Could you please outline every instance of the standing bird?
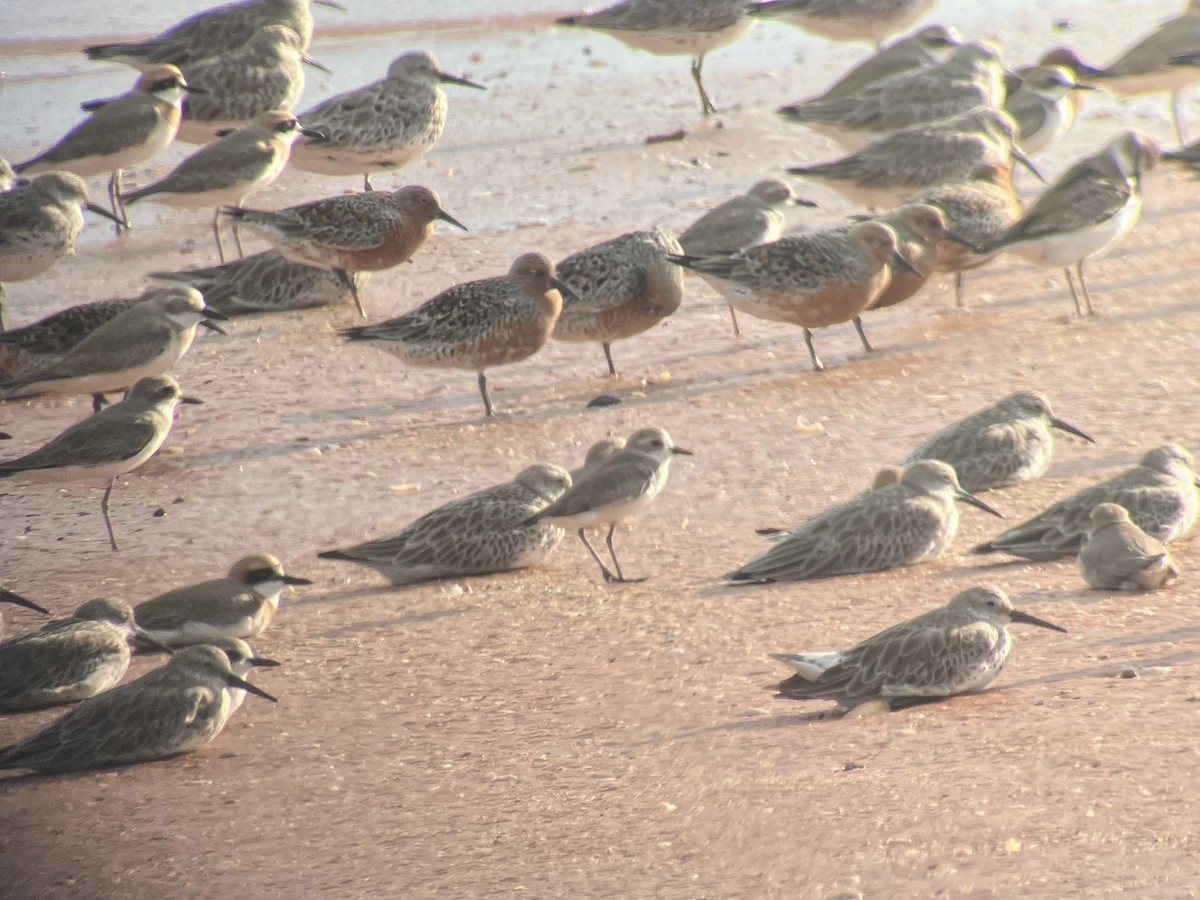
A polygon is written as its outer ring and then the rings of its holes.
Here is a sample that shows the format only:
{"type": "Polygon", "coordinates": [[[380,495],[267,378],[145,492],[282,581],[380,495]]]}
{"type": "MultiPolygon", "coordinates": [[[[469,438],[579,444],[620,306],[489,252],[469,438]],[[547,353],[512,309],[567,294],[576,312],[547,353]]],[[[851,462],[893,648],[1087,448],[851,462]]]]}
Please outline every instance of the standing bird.
{"type": "Polygon", "coordinates": [[[1085,265],[1089,260],[1101,258],[1121,243],[1139,221],[1142,209],[1142,176],[1156,165],[1161,151],[1150,138],[1137,132],[1127,131],[1115,138],[1098,153],[1080,160],[1046,190],[1007,232],[985,249],[989,252],[1002,250],[1013,252],[1038,265],[1063,267],[1078,317],[1086,315],[1078,295],[1082,293],[1088,317],[1095,315],[1085,277],[1085,265]],[[1072,264],[1080,282],[1078,293],[1070,268],[1072,264]]]}
{"type": "Polygon", "coordinates": [[[1000,513],[959,486],[953,467],[939,461],[926,459],[906,469],[898,483],[867,492],[814,516],[725,577],[734,581],[770,582],[802,580],[888,570],[937,558],[948,549],[956,536],[960,520],[955,501],[963,501],[1000,518],[1000,513]]]}
{"type": "Polygon", "coordinates": [[[73,480],[107,478],[108,483],[101,502],[101,510],[112,551],[118,548],[108,511],[109,497],[118,477],[140,466],[160,448],[170,431],[175,408],[181,403],[201,403],[196,399],[182,396],[179,386],[173,378],[164,375],[144,378],[133,385],[123,399],[67,429],[43,447],[19,458],[0,462],[0,479],[15,478],[21,481],[51,483],[73,480]]]}
{"type": "Polygon", "coordinates": [[[1101,483],[1093,485],[1054,503],[1041,513],[972,550],[976,554],[1002,552],[1034,561],[1044,561],[1077,555],[1088,531],[1092,510],[1101,503],[1117,503],[1129,512],[1133,523],[1155,539],[1168,543],[1187,534],[1195,525],[1200,508],[1200,494],[1192,454],[1178,445],[1165,444],[1146,453],[1135,467],[1101,483]]]}
{"type": "Polygon", "coordinates": [[[890,282],[892,267],[920,274],[899,252],[896,233],[889,226],[873,221],[856,223],[849,228],[810,233],[752,247],[730,256],[702,258],[675,256],[672,261],[696,272],[722,295],[733,308],[757,317],[801,326],[814,371],[826,369],[813,348],[812,330],[852,320],[875,300],[890,282]]]}
{"type": "Polygon", "coordinates": [[[617,374],[611,352],[612,342],[639,334],[658,324],[678,309],[683,297],[683,273],[668,257],[683,252],[678,240],[660,229],[629,233],[570,255],[556,265],[557,276],[574,291],[566,296],[552,336],[556,340],[574,342],[601,342],[611,377],[617,374]]]}
{"type": "Polygon", "coordinates": [[[784,20],[815,35],[836,41],[847,42],[869,41],[879,47],[887,37],[913,26],[931,10],[937,0],[768,0],[751,5],[747,13],[752,17],[784,20]]]}
{"type": "Polygon", "coordinates": [[[256,637],[268,627],[278,610],[281,592],[289,586],[313,584],[310,580],[285,574],[280,561],[272,555],[259,553],[246,556],[234,562],[227,576],[172,590],[136,605],[132,613],[138,626],[153,639],[169,647],[256,637]]]}
{"type": "Polygon", "coordinates": [[[1087,536],[1079,552],[1078,562],[1080,571],[1086,583],[1094,589],[1133,591],[1159,589],[1179,575],[1166,544],[1147,534],[1132,521],[1128,510],[1116,503],[1101,503],[1094,507],[1090,515],[1087,536]]]}
{"type": "Polygon", "coordinates": [[[200,96],[189,96],[184,106],[179,140],[196,144],[207,143],[229,130],[243,127],[261,114],[274,110],[290,111],[303,92],[305,83],[303,63],[328,73],[329,68],[304,52],[300,36],[289,27],[276,24],[263,27],[246,43],[207,60],[185,67],[184,74],[193,90],[200,89],[200,96]]]}
{"type": "Polygon", "coordinates": [[[423,367],[467,369],[477,371],[477,380],[487,417],[495,415],[485,373],[488,368],[518,362],[535,354],[550,337],[563,306],[563,294],[571,295],[571,289],[556,276],[554,264],[541,253],[528,253],[516,259],[506,275],[459,284],[439,294],[407,314],[373,325],[343,330],[341,334],[351,342],[366,341],[412,365],[423,367]]]}
{"type": "Polygon", "coordinates": [[[292,164],[301,170],[333,176],[363,175],[365,191],[372,190],[370,174],[398,169],[424,156],[440,138],[446,122],[448,101],[440,86],[446,82],[485,91],[483,86],[441,70],[437,58],[427,50],[404,53],[392,61],[384,79],[327,99],[300,114],[302,123],[321,135],[298,143],[294,149],[292,164]]]}
{"type": "Polygon", "coordinates": [[[538,463],[520,472],[513,480],[472,493],[422,515],[397,534],[342,549],[319,552],[319,558],[369,565],[398,586],[436,579],[484,575],[537,566],[560,544],[565,532],[553,524],[529,522],[529,518],[546,508],[572,486],[570,475],[559,466],[538,463]]]}
{"type": "Polygon", "coordinates": [[[246,43],[264,26],[278,24],[288,27],[301,37],[301,49],[306,50],[311,42],[314,24],[310,4],[345,10],[343,6],[333,0],[243,0],[199,13],[179,23],[155,37],[141,42],[104,44],[86,47],[84,51],[91,60],[119,62],[144,70],[155,64],[170,63],[181,68],[219,55],[246,43]]]}
{"type": "Polygon", "coordinates": [[[79,176],[65,172],[50,172],[35,177],[29,182],[0,193],[0,332],[4,331],[5,283],[31,280],[44,273],[63,257],[74,253],[74,243],[84,225],[83,210],[94,212],[114,221],[116,217],[104,209],[89,202],[86,185],[79,176]]]}
{"type": "Polygon", "coordinates": [[[901,461],[901,466],[909,466],[920,460],[931,459],[941,460],[954,467],[963,489],[974,492],[995,489],[1039,478],[1049,469],[1054,449],[1053,429],[1059,429],[1093,443],[1094,439],[1071,424],[1055,417],[1048,397],[1037,391],[1021,391],[1009,395],[997,402],[931,435],[901,461]]]}
{"type": "MultiPolygon", "coordinates": [[[[785,218],[781,208],[789,204],[810,207],[816,207],[814,202],[797,197],[790,184],[778,179],[767,179],[757,183],[745,194],[728,200],[705,213],[680,234],[678,239],[684,255],[695,257],[729,255],[748,247],[777,240],[783,233],[785,218]]],[[[729,309],[735,335],[741,335],[734,307],[730,304],[729,309]]]]}
{"type": "Polygon", "coordinates": [[[1075,119],[1076,109],[1073,99],[1073,92],[1096,90],[1092,85],[1081,84],[1069,68],[1062,66],[1037,66],[1026,69],[1017,88],[1009,92],[1003,108],[1017,124],[1017,144],[1025,154],[1034,155],[1057,143],[1070,129],[1075,119]]]}
{"type": "Polygon", "coordinates": [[[19,742],[0,749],[0,769],[29,769],[49,775],[157,760],[196,750],[212,741],[225,726],[233,706],[227,688],[238,688],[275,702],[274,697],[232,673],[228,656],[218,647],[203,645],[176,652],[164,665],[131,682],[87,700],[19,742]]]}
{"type": "MultiPolygon", "coordinates": [[[[38,604],[0,586],[0,602],[10,604],[32,610],[40,613],[43,615],[51,615],[51,613],[43,607],[38,604]]],[[[0,638],[3,638],[5,630],[5,622],[2,616],[0,616],[0,638]]]]}
{"type": "Polygon", "coordinates": [[[390,192],[372,192],[331,197],[275,211],[227,208],[221,211],[237,224],[243,224],[272,244],[281,254],[291,261],[332,271],[350,292],[362,317],[366,315],[350,273],[389,269],[411,258],[432,235],[434,221],[440,220],[466,231],[465,227],[442,208],[438,194],[427,187],[412,185],[390,192]]]}
{"type": "Polygon", "coordinates": [[[0,643],[0,713],[12,713],[79,701],[104,692],[119,682],[129,667],[131,655],[130,642],[138,632],[129,605],[119,600],[100,598],[81,605],[72,616],[52,621],[39,630],[0,643]]]}
{"type": "MultiPolygon", "coordinates": [[[[248,125],[230,132],[217,140],[202,147],[184,160],[170,173],[158,181],[122,196],[123,204],[130,205],[146,198],[177,208],[214,208],[212,227],[221,263],[226,261],[220,233],[220,209],[224,203],[238,208],[248,195],[271,184],[287,164],[292,144],[299,135],[309,133],[289,111],[273,110],[259,115],[248,125]]],[[[233,233],[240,257],[244,254],[236,226],[233,233]]]]}
{"type": "Polygon", "coordinates": [[[707,53],[732,43],[748,30],[752,24],[746,16],[746,3],[742,0],[692,0],[682,3],[675,0],[625,0],[594,13],[558,18],[556,24],[602,31],[633,48],[647,51],[656,55],[692,55],[691,76],[698,90],[704,117],[717,112],[702,83],[702,64],[707,53]]]}
{"type": "Polygon", "coordinates": [[[827,101],[851,96],[866,88],[897,75],[925,67],[943,64],[962,43],[961,35],[952,26],[935,25],[928,26],[913,34],[895,41],[853,68],[818,97],[811,98],[827,101]]]}
{"type": "Polygon", "coordinates": [[[841,708],[850,709],[871,699],[882,699],[894,708],[925,700],[984,690],[1002,671],[1012,648],[1008,627],[1017,622],[1066,633],[1066,629],[1016,609],[1002,589],[980,585],[956,594],[947,604],[889,628],[844,651],[788,653],[773,653],[769,656],[793,667],[797,672],[776,687],[783,699],[835,699],[841,708]]]}
{"type": "Polygon", "coordinates": [[[624,447],[581,477],[580,481],[547,507],[526,521],[530,524],[538,523],[577,530],[577,535],[601,570],[604,580],[609,583],[639,583],[647,578],[626,578],[615,555],[613,536],[617,524],[640,510],[652,501],[666,484],[673,455],[693,455],[691,451],[675,445],[667,432],[663,428],[651,427],[632,433],[624,447]],[[608,525],[606,543],[615,573],[606,566],[586,538],[585,530],[608,525]]]}
{"type": "Polygon", "coordinates": [[[117,231],[128,227],[127,217],[121,203],[122,171],[154,158],[172,144],[179,130],[184,93],[197,90],[187,83],[179,69],[171,65],[155,65],[144,71],[131,91],[114,99],[103,101],[88,118],[74,128],[51,148],[33,158],[16,165],[15,171],[23,176],[53,171],[67,171],[84,178],[105,173],[111,174],[108,190],[113,215],[118,219],[117,231]]]}

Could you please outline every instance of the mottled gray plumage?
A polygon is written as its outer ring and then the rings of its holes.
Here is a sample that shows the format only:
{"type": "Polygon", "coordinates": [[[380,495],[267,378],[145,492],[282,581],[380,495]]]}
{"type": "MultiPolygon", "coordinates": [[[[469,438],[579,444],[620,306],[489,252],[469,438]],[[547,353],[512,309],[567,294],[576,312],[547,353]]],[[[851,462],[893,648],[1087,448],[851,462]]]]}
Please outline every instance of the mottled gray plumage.
{"type": "Polygon", "coordinates": [[[1108,480],[1084,489],[1053,504],[1037,516],[1006,531],[994,539],[973,549],[974,553],[1002,552],[1037,561],[1073,556],[1078,553],[1088,529],[1092,511],[1099,504],[1108,502],[1120,505],[1129,512],[1133,523],[1155,539],[1168,542],[1186,535],[1196,523],[1200,502],[1192,453],[1177,445],[1165,444],[1146,453],[1135,467],[1108,480]]]}
{"type": "Polygon", "coordinates": [[[444,505],[416,519],[395,536],[363,543],[349,548],[320,552],[319,557],[365,564],[378,570],[397,586],[434,579],[496,573],[538,565],[559,545],[565,533],[554,524],[529,522],[530,517],[545,509],[572,485],[568,471],[552,464],[537,464],[520,472],[513,480],[474,493],[444,505]]]}
{"type": "Polygon", "coordinates": [[[0,369],[7,378],[0,378],[0,388],[7,386],[6,382],[44,372],[65,353],[94,331],[136,303],[150,296],[148,292],[138,297],[111,299],[73,306],[21,328],[0,332],[0,369]]]}
{"type": "Polygon", "coordinates": [[[1127,510],[1116,503],[1101,503],[1092,510],[1086,539],[1079,552],[1078,562],[1080,571],[1086,583],[1094,589],[1134,591],[1158,589],[1179,575],[1166,544],[1148,535],[1132,521],[1127,510]]]}
{"type": "Polygon", "coordinates": [[[936,0],[767,0],[748,7],[748,14],[753,17],[782,19],[811,33],[836,41],[870,41],[878,45],[887,37],[912,26],[927,14],[936,0]]]}
{"type": "Polygon", "coordinates": [[[963,500],[996,516],[1000,514],[961,488],[951,466],[939,461],[922,461],[907,469],[897,484],[869,491],[811,518],[727,577],[736,581],[789,581],[886,570],[937,558],[948,549],[957,532],[959,521],[955,500],[963,500]]]}
{"type": "Polygon", "coordinates": [[[1053,429],[1057,428],[1094,443],[1093,439],[1072,425],[1055,417],[1048,397],[1036,391],[1019,391],[931,435],[900,462],[906,467],[921,459],[939,459],[954,467],[961,485],[968,491],[990,490],[1038,478],[1045,474],[1052,460],[1054,446],[1053,429]]]}

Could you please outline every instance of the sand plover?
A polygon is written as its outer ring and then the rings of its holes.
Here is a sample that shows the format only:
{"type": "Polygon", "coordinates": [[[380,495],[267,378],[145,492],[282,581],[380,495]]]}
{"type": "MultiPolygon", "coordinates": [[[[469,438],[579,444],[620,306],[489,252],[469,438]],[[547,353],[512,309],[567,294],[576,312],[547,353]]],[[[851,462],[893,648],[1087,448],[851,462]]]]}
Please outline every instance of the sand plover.
{"type": "Polygon", "coordinates": [[[1159,589],[1179,575],[1166,544],[1148,535],[1132,522],[1129,512],[1119,504],[1106,502],[1096,505],[1090,514],[1087,536],[1079,552],[1078,562],[1080,571],[1086,583],[1094,589],[1133,591],[1159,589]]]}
{"type": "Polygon", "coordinates": [[[1076,110],[1072,100],[1072,92],[1094,90],[1094,86],[1079,83],[1072,71],[1062,66],[1037,66],[1026,69],[1016,90],[1009,93],[1003,107],[1017,124],[1017,144],[1025,154],[1034,155],[1057,143],[1070,129],[1074,121],[1076,110]]]}
{"type": "Polygon", "coordinates": [[[86,700],[61,717],[46,724],[29,737],[0,749],[0,769],[29,769],[49,775],[150,761],[193,751],[211,742],[225,726],[232,708],[227,688],[238,688],[274,702],[276,698],[232,673],[228,656],[218,646],[200,645],[177,652],[162,666],[133,681],[86,700]]]}
{"type": "Polygon", "coordinates": [[[527,520],[530,524],[539,523],[577,530],[577,535],[601,570],[604,580],[609,583],[639,583],[647,578],[625,578],[613,547],[613,534],[618,523],[651,503],[666,484],[673,455],[692,455],[691,451],[675,445],[667,432],[663,428],[651,427],[634,432],[628,439],[625,446],[583,476],[580,481],[547,507],[527,520]],[[608,568],[587,540],[586,529],[608,526],[606,543],[614,570],[608,568]]]}
{"type": "Polygon", "coordinates": [[[478,491],[426,513],[393,536],[341,549],[320,552],[319,558],[364,564],[377,570],[397,586],[437,579],[484,575],[526,568],[540,564],[561,542],[565,531],[553,524],[528,521],[560,497],[572,485],[569,473],[557,465],[536,464],[520,472],[513,480],[478,491]]]}
{"type": "Polygon", "coordinates": [[[996,538],[973,549],[974,554],[1002,552],[1038,562],[1076,555],[1086,535],[1091,511],[1100,503],[1116,503],[1129,511],[1133,523],[1154,538],[1166,543],[1184,536],[1194,527],[1200,508],[1200,498],[1192,454],[1178,445],[1166,444],[1147,452],[1135,467],[1108,480],[1084,489],[1053,504],[1036,516],[1004,532],[996,538]]]}
{"type": "Polygon", "coordinates": [[[880,46],[887,37],[913,26],[931,10],[937,0],[767,0],[749,7],[748,14],[752,17],[782,19],[811,33],[834,41],[851,42],[868,41],[880,46]]]}
{"type": "Polygon", "coordinates": [[[816,515],[726,577],[735,581],[771,582],[800,580],[879,571],[910,565],[940,557],[950,546],[960,525],[955,501],[964,501],[999,518],[1000,513],[962,488],[951,465],[935,460],[923,460],[906,469],[899,483],[865,493],[816,515]]]}
{"type": "Polygon", "coordinates": [[[562,308],[564,294],[571,295],[571,288],[556,277],[554,265],[543,254],[529,253],[516,259],[506,275],[464,283],[447,289],[410,312],[378,324],[343,330],[342,335],[352,342],[365,341],[413,366],[475,370],[487,417],[494,416],[485,370],[523,360],[537,352],[549,339],[562,308]]]}
{"type": "Polygon", "coordinates": [[[670,0],[626,0],[593,13],[559,18],[557,24],[591,29],[603,32],[631,47],[659,55],[692,55],[691,75],[698,91],[704,116],[717,113],[702,83],[702,67],[705,56],[710,52],[734,42],[746,32],[752,24],[746,16],[746,3],[742,0],[693,0],[684,4],[670,0]]]}
{"type": "Polygon", "coordinates": [[[424,156],[440,138],[446,122],[448,101],[440,86],[446,82],[485,91],[483,86],[441,70],[436,57],[428,51],[404,53],[392,61],[385,78],[352,91],[329,98],[300,114],[303,124],[321,135],[299,142],[294,149],[292,163],[296,168],[319,174],[338,176],[363,175],[365,190],[371,191],[371,174],[398,169],[424,156]]]}
{"type": "Polygon", "coordinates": [[[136,605],[132,613],[138,626],[153,639],[170,647],[256,637],[268,627],[278,610],[281,594],[288,586],[313,584],[310,580],[286,574],[279,560],[272,555],[259,553],[242,557],[233,564],[227,576],[174,589],[136,605]]]}
{"type": "Polygon", "coordinates": [[[268,241],[286,257],[294,262],[331,270],[351,293],[361,316],[365,315],[355,284],[348,273],[389,269],[411,258],[433,233],[433,223],[438,219],[466,231],[465,227],[442,208],[438,194],[427,187],[412,185],[390,192],[369,192],[331,197],[275,211],[229,208],[221,210],[236,224],[243,224],[268,241]]]}
{"type": "Polygon", "coordinates": [[[34,483],[49,483],[86,479],[109,479],[101,503],[101,510],[112,551],[118,548],[108,511],[108,500],[118,477],[140,466],[160,448],[170,431],[175,408],[181,403],[201,403],[196,399],[182,396],[179,386],[173,378],[164,375],[144,378],[133,385],[123,399],[67,429],[43,447],[16,459],[0,461],[0,479],[11,478],[34,483]]]}
{"type": "Polygon", "coordinates": [[[1064,633],[1063,628],[1014,608],[1005,592],[992,586],[977,586],[956,594],[946,605],[886,629],[845,651],[773,653],[769,656],[793,667],[797,672],[777,686],[781,698],[835,700],[846,710],[873,699],[881,699],[894,709],[912,702],[984,690],[1002,672],[1012,647],[1008,627],[1018,622],[1064,633]]]}

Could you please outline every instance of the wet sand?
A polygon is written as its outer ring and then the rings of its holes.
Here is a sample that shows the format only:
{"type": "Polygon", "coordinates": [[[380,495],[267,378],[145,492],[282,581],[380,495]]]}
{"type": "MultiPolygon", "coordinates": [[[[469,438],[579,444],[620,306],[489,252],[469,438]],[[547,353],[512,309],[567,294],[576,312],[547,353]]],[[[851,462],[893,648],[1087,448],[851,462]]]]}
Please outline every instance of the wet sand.
{"type": "MultiPolygon", "coordinates": [[[[725,303],[694,278],[679,314],[613,350],[622,378],[609,380],[599,346],[552,343],[531,360],[490,373],[499,420],[484,422],[473,374],[408,369],[383,352],[344,346],[335,329],[359,323],[352,307],[234,321],[227,337],[201,336],[175,374],[206,405],[183,408],[165,451],[119,483],[111,504],[122,552],[107,551],[97,486],[0,488],[0,573],[6,586],[61,612],[102,593],[134,600],[220,573],[241,553],[267,549],[318,584],[289,598],[255,649],[285,665],[255,676],[281,703],[248,702],[213,746],[182,759],[80,777],[0,779],[0,897],[508,896],[825,897],[856,890],[869,897],[1193,896],[1198,877],[1192,773],[1200,639],[1190,572],[1200,567],[1196,540],[1177,545],[1183,578],[1169,591],[1138,597],[1084,591],[1073,562],[1007,565],[965,554],[1004,526],[967,507],[953,552],[935,563],[892,573],[769,587],[726,587],[718,579],[762,546],[754,527],[791,523],[857,491],[934,429],[1018,388],[1042,389],[1098,446],[1062,437],[1048,478],[986,496],[1013,524],[1060,496],[1122,469],[1157,442],[1200,443],[1196,414],[1200,268],[1188,237],[1200,227],[1200,187],[1170,170],[1148,178],[1145,219],[1118,253],[1088,268],[1099,319],[1076,321],[1061,274],[1008,258],[968,278],[969,312],[956,312],[948,282],[865,321],[878,352],[866,357],[849,325],[817,333],[827,374],[812,373],[799,330],[742,316],[743,338],[732,337],[725,303]],[[677,460],[663,495],[618,538],[623,565],[646,584],[607,587],[575,540],[535,571],[393,591],[371,572],[315,559],[316,551],[393,532],[421,512],[543,460],[575,466],[594,439],[662,424],[696,458],[677,460]],[[1070,629],[1068,636],[1018,627],[1009,668],[989,693],[863,721],[824,720],[825,707],[774,700],[766,688],[787,674],[766,652],[844,646],[981,582],[1001,585],[1018,605],[1070,629]],[[599,393],[620,396],[621,406],[585,409],[599,393]]],[[[605,37],[552,30],[548,16],[352,38],[321,13],[313,52],[338,72],[314,81],[304,102],[375,76],[404,48],[429,45],[447,68],[489,85],[487,94],[450,88],[450,125],[431,156],[376,186],[428,183],[471,233],[442,229],[412,263],[373,277],[363,295],[372,322],[407,310],[455,282],[502,273],[519,253],[538,249],[555,258],[632,228],[686,225],[708,205],[790,165],[838,155],[827,143],[776,121],[772,108],[817,91],[867,48],[818,44],[783,26],[764,26],[705,64],[708,91],[727,114],[702,125],[686,61],[637,55],[605,37]],[[646,147],[643,138],[681,127],[687,140],[646,147]]],[[[100,223],[89,226],[77,253],[41,279],[9,287],[10,318],[18,325],[70,304],[139,291],[146,271],[215,263],[207,215],[143,205],[131,210],[135,231],[119,241],[100,223]]],[[[19,159],[73,122],[76,101],[125,89],[130,73],[32,53],[38,36],[1,45],[4,153],[19,159]]],[[[1017,63],[1065,41],[1100,63],[1176,5],[1021,3],[989,29],[1017,63]],[[1052,30],[1065,16],[1081,30],[1052,30]]],[[[1040,163],[1050,178],[1129,123],[1170,140],[1165,98],[1119,104],[1091,96],[1082,123],[1040,163]]],[[[5,455],[31,450],[88,412],[85,399],[0,405],[5,455]]],[[[251,202],[268,208],[357,187],[357,182],[290,173],[251,202]]],[[[795,212],[795,225],[831,221],[853,211],[833,195],[797,185],[822,208],[795,212]]],[[[52,714],[0,719],[0,744],[23,736],[52,714]]],[[[159,175],[177,156],[138,172],[131,184],[159,175]]]]}

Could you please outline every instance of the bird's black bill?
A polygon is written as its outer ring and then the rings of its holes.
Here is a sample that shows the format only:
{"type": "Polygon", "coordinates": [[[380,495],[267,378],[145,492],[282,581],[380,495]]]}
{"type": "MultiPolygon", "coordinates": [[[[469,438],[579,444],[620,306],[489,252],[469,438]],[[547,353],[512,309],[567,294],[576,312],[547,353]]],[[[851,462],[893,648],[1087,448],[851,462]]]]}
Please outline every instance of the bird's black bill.
{"type": "Polygon", "coordinates": [[[0,601],[23,607],[47,615],[52,615],[49,611],[38,604],[19,595],[5,589],[0,588],[0,601]]]}
{"type": "Polygon", "coordinates": [[[157,640],[141,629],[135,629],[135,636],[142,642],[152,648],[170,655],[175,654],[175,648],[168,645],[157,640]]]}
{"type": "Polygon", "coordinates": [[[314,583],[312,580],[300,577],[288,575],[283,575],[279,580],[288,585],[311,585],[314,583]]]}
{"type": "Polygon", "coordinates": [[[256,667],[279,667],[283,664],[275,660],[261,657],[254,657],[244,661],[249,665],[256,667]]]}
{"type": "Polygon", "coordinates": [[[1044,628],[1062,633],[1067,633],[1067,629],[1064,628],[1019,610],[1014,609],[1011,613],[1011,620],[1016,623],[1022,623],[1044,628]]]}
{"type": "Polygon", "coordinates": [[[449,214],[440,208],[436,218],[448,223],[464,231],[468,231],[465,225],[464,225],[449,214]]]}
{"type": "Polygon", "coordinates": [[[484,86],[461,77],[452,75],[448,73],[443,72],[438,75],[440,82],[455,84],[481,90],[487,90],[484,86]]]}
{"type": "Polygon", "coordinates": [[[953,232],[948,230],[943,233],[943,237],[947,240],[965,247],[977,254],[983,255],[985,252],[981,247],[953,232]]]}
{"type": "Polygon", "coordinates": [[[987,504],[965,490],[960,490],[958,497],[963,501],[979,509],[999,518],[1004,518],[1003,514],[991,506],[987,504]]]}
{"type": "Polygon", "coordinates": [[[1062,420],[1055,418],[1051,418],[1050,421],[1053,427],[1074,435],[1092,443],[1096,443],[1095,439],[1074,426],[1062,420]]]}
{"type": "Polygon", "coordinates": [[[342,11],[346,11],[346,7],[339,3],[332,0],[312,0],[312,4],[342,11]]]}
{"type": "Polygon", "coordinates": [[[302,53],[300,58],[303,63],[324,72],[328,74],[333,74],[332,70],[323,63],[306,53],[302,53]]]}
{"type": "Polygon", "coordinates": [[[226,684],[230,687],[239,688],[263,698],[271,702],[278,702],[277,698],[243,679],[231,673],[223,676],[226,684]]]}
{"type": "Polygon", "coordinates": [[[185,85],[179,85],[186,93],[192,93],[204,95],[211,93],[208,89],[197,86],[185,85]]]}
{"type": "Polygon", "coordinates": [[[108,210],[90,202],[85,203],[85,208],[90,212],[94,213],[110,220],[116,223],[124,225],[124,221],[113,214],[108,210]]]}
{"type": "Polygon", "coordinates": [[[187,396],[182,396],[180,402],[186,404],[199,405],[203,405],[204,401],[198,398],[191,397],[187,396]]]}
{"type": "Polygon", "coordinates": [[[815,202],[805,198],[795,197],[791,201],[793,205],[809,208],[819,208],[819,205],[815,202]]]}
{"type": "Polygon", "coordinates": [[[300,126],[298,130],[303,135],[318,140],[325,140],[326,136],[324,133],[318,130],[300,126]]]}
{"type": "Polygon", "coordinates": [[[561,280],[556,277],[551,277],[550,282],[551,286],[558,289],[564,300],[569,298],[577,302],[582,302],[582,299],[572,286],[561,280]]]}
{"type": "Polygon", "coordinates": [[[1046,184],[1046,180],[1028,156],[1014,147],[1012,150],[1012,155],[1015,160],[1020,163],[1034,175],[1041,183],[1046,184]]]}
{"type": "Polygon", "coordinates": [[[892,264],[894,267],[908,272],[919,278],[924,278],[923,273],[910,261],[901,254],[897,252],[893,254],[892,264]]]}
{"type": "Polygon", "coordinates": [[[693,452],[684,448],[677,446],[673,446],[671,449],[672,454],[681,455],[694,456],[693,452]]]}

